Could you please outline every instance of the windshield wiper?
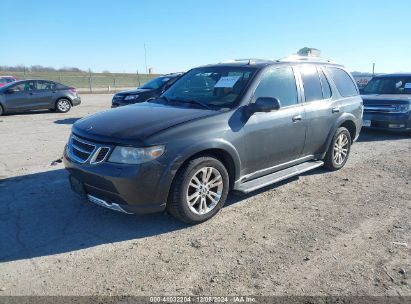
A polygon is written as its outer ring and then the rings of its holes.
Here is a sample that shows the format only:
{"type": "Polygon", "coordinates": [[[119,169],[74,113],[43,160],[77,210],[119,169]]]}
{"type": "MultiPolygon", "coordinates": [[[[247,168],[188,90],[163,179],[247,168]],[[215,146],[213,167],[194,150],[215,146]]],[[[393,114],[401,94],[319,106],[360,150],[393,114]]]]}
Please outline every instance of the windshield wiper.
{"type": "Polygon", "coordinates": [[[182,103],[195,104],[202,106],[203,108],[211,110],[211,107],[208,105],[200,101],[196,100],[184,100],[182,99],[177,101],[181,101],[182,103]]]}

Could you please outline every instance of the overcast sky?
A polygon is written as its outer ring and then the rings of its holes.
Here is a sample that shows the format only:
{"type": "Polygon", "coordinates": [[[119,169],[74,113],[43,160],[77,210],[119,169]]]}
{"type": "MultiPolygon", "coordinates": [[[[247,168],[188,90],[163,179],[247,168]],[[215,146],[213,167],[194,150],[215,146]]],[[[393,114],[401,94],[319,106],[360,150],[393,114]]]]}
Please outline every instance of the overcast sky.
{"type": "Polygon", "coordinates": [[[277,59],[294,53],[303,46],[320,48],[323,57],[332,59],[345,65],[352,71],[371,72],[372,62],[376,62],[376,72],[388,72],[411,71],[411,37],[410,33],[411,0],[383,1],[353,1],[325,1],[211,0],[200,1],[186,0],[126,1],[82,0],[38,1],[2,1],[0,19],[1,38],[0,43],[0,65],[40,65],[58,67],[70,66],[95,71],[130,72],[145,71],[144,43],[147,50],[147,65],[157,73],[183,71],[196,66],[238,58],[254,58],[277,59]]]}

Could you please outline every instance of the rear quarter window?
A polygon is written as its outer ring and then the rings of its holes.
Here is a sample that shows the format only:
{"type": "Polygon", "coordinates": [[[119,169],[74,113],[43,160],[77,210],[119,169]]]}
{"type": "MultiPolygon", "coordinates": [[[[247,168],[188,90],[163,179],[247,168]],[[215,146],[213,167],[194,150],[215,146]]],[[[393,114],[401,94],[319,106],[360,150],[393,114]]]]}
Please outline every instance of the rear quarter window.
{"type": "Polygon", "coordinates": [[[356,85],[352,79],[347,72],[339,68],[329,67],[327,67],[327,71],[328,71],[338,90],[341,96],[346,97],[348,97],[358,95],[358,90],[356,85]]]}

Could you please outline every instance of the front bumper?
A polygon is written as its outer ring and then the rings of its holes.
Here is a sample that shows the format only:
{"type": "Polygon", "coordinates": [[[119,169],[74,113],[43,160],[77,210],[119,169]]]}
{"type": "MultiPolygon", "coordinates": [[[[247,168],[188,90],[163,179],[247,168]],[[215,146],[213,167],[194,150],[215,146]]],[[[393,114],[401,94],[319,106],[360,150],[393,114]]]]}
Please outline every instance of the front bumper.
{"type": "MultiPolygon", "coordinates": [[[[363,117],[364,121],[368,120],[371,121],[371,125],[368,128],[392,130],[402,131],[411,130],[411,111],[404,113],[374,113],[364,112],[363,117]]],[[[367,126],[363,126],[366,128],[367,126]]]]}
{"type": "Polygon", "coordinates": [[[105,162],[95,165],[78,164],[70,159],[65,152],[63,159],[66,168],[69,172],[69,179],[72,190],[81,196],[81,197],[101,206],[126,213],[140,214],[158,212],[165,210],[169,185],[161,180],[165,168],[161,164],[152,162],[140,165],[128,165],[116,164],[105,162]]]}
{"type": "Polygon", "coordinates": [[[75,98],[72,100],[72,105],[75,106],[80,105],[81,103],[81,99],[79,96],[75,98]]]}

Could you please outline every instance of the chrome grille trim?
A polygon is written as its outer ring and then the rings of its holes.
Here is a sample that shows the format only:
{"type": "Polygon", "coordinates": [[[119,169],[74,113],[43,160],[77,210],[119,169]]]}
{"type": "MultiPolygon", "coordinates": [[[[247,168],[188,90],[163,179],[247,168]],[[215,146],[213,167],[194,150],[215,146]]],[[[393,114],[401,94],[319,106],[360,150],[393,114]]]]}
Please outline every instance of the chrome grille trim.
{"type": "Polygon", "coordinates": [[[98,164],[105,161],[111,150],[110,146],[99,145],[99,144],[84,140],[72,134],[71,135],[68,144],[68,156],[77,163],[84,164],[88,162],[93,165],[98,164]],[[86,155],[83,159],[75,154],[76,151],[86,155]],[[105,151],[105,155],[98,157],[101,151],[105,151]],[[85,150],[85,147],[90,147],[89,151],[85,150]],[[80,143],[85,146],[81,147],[80,147],[78,143],[80,143]],[[95,160],[99,157],[98,161],[95,160]]]}

